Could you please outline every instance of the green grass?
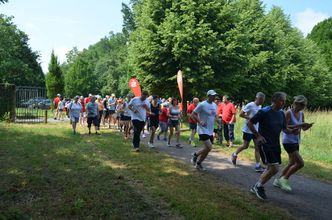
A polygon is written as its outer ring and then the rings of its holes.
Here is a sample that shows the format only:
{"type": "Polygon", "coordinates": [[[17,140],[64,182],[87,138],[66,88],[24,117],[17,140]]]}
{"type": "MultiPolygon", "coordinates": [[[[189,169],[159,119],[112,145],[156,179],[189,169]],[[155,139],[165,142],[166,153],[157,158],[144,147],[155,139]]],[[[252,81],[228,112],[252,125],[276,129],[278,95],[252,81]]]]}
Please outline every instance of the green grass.
{"type": "MultiPolygon", "coordinates": [[[[315,122],[314,126],[309,130],[302,133],[302,139],[300,147],[300,151],[305,163],[305,167],[299,171],[299,173],[332,183],[332,112],[305,112],[305,122],[315,122]]],[[[237,121],[235,127],[235,146],[230,149],[216,145],[215,146],[220,152],[230,156],[232,152],[234,152],[236,148],[242,144],[242,130],[244,119],[237,117],[237,121]]],[[[239,160],[244,159],[254,161],[254,151],[253,142],[250,148],[241,152],[238,158],[239,160]]],[[[288,162],[288,154],[282,149],[282,156],[283,166],[288,162]]],[[[183,140],[188,140],[190,134],[187,130],[186,132],[182,132],[183,140]]]]}
{"type": "MultiPolygon", "coordinates": [[[[29,125],[0,123],[0,215],[0,219],[288,219],[292,218],[286,211],[275,207],[275,205],[260,202],[246,191],[242,191],[224,183],[211,175],[197,172],[190,166],[176,160],[165,154],[155,151],[150,151],[144,147],[142,152],[136,153],[131,151],[130,142],[125,140],[117,133],[113,133],[108,130],[103,130],[100,136],[83,134],[74,136],[71,132],[70,125],[66,123],[40,124],[29,125]]],[[[84,133],[80,127],[79,132],[84,133]]]]}

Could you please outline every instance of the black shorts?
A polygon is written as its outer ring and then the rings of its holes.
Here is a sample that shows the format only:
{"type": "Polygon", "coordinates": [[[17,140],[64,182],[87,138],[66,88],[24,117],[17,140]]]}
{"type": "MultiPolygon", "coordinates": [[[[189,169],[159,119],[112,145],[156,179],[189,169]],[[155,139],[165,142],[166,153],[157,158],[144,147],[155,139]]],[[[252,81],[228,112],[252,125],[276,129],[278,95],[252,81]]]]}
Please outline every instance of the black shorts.
{"type": "Polygon", "coordinates": [[[110,115],[111,115],[115,114],[115,110],[108,110],[110,115]]]}
{"type": "Polygon", "coordinates": [[[98,116],[94,117],[88,117],[87,119],[88,127],[91,127],[92,122],[94,125],[94,126],[98,126],[98,120],[99,122],[98,117],[98,116]]]}
{"type": "Polygon", "coordinates": [[[180,125],[180,124],[179,120],[169,120],[168,123],[168,125],[170,128],[175,127],[180,125]]]}
{"type": "Polygon", "coordinates": [[[130,121],[131,119],[131,117],[130,116],[126,116],[121,114],[120,116],[120,120],[123,121],[130,121]]]}
{"type": "Polygon", "coordinates": [[[249,133],[243,132],[243,140],[244,140],[248,142],[252,141],[250,140],[255,140],[256,139],[255,135],[249,133]]]}
{"type": "Polygon", "coordinates": [[[297,143],[295,144],[283,144],[284,148],[285,149],[287,153],[292,153],[296,151],[299,151],[299,144],[297,143]]]}
{"type": "Polygon", "coordinates": [[[259,152],[262,160],[264,164],[269,165],[281,164],[281,150],[280,146],[276,146],[272,147],[264,144],[259,146],[259,152]]]}
{"type": "Polygon", "coordinates": [[[150,117],[149,123],[149,127],[153,127],[158,128],[159,126],[159,120],[155,119],[151,119],[150,117]]]}
{"type": "Polygon", "coordinates": [[[109,110],[107,109],[105,110],[103,110],[103,114],[106,119],[109,115],[109,110]]]}
{"type": "Polygon", "coordinates": [[[194,130],[193,129],[197,130],[197,123],[189,123],[189,124],[190,129],[194,130]]]}
{"type": "Polygon", "coordinates": [[[213,135],[209,136],[211,135],[203,134],[199,134],[199,140],[201,141],[205,141],[210,140],[211,142],[212,143],[213,143],[214,139],[213,135]]]}

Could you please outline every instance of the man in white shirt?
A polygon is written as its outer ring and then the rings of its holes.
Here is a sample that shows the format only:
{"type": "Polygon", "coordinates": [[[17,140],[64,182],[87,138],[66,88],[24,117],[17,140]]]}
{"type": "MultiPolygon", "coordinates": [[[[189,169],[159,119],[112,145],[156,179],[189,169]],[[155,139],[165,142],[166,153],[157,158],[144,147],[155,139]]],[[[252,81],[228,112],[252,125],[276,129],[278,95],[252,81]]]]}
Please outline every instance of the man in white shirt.
{"type": "Polygon", "coordinates": [[[132,99],[131,100],[128,105],[128,107],[131,111],[131,119],[133,124],[134,130],[133,145],[134,151],[138,152],[139,151],[140,139],[140,134],[145,124],[147,111],[150,115],[150,104],[148,100],[147,101],[148,93],[149,92],[143,91],[141,97],[136,97],[132,99]]]}
{"type": "MultiPolygon", "coordinates": [[[[238,154],[242,151],[248,148],[251,140],[253,140],[253,141],[255,145],[255,158],[256,162],[255,171],[258,172],[263,172],[264,168],[260,165],[260,156],[257,142],[255,137],[250,130],[247,125],[248,121],[261,109],[261,105],[264,103],[265,99],[265,94],[259,91],[256,95],[255,101],[251,102],[244,106],[242,110],[241,109],[240,117],[244,118],[246,119],[242,130],[243,132],[243,142],[242,146],[238,147],[236,151],[237,152],[232,153],[231,158],[233,164],[236,165],[236,162],[238,154]]],[[[256,130],[258,130],[259,123],[258,125],[258,122],[255,126],[256,130]]]]}
{"type": "Polygon", "coordinates": [[[217,117],[217,106],[214,101],[217,94],[214,90],[209,90],[207,93],[208,99],[198,104],[197,106],[191,115],[192,119],[197,122],[197,131],[199,135],[199,139],[203,142],[204,146],[200,151],[192,153],[192,158],[191,160],[198,170],[205,170],[202,165],[202,163],[212,148],[213,139],[214,123],[217,117]]]}

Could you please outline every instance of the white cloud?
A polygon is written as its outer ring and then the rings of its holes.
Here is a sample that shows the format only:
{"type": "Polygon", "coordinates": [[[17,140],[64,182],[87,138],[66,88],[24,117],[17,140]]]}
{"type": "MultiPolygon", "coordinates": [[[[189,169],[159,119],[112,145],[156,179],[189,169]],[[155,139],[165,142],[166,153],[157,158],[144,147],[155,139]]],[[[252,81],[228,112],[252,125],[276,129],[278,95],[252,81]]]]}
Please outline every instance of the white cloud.
{"type": "Polygon", "coordinates": [[[309,33],[316,24],[328,18],[329,17],[328,14],[316,11],[310,8],[308,8],[303,11],[296,14],[296,18],[295,25],[298,29],[300,29],[305,36],[309,33]]]}
{"type": "Polygon", "coordinates": [[[64,63],[62,62],[66,61],[66,53],[68,53],[70,49],[70,48],[63,46],[55,48],[54,47],[54,52],[57,57],[58,57],[58,61],[61,63],[64,63]]]}

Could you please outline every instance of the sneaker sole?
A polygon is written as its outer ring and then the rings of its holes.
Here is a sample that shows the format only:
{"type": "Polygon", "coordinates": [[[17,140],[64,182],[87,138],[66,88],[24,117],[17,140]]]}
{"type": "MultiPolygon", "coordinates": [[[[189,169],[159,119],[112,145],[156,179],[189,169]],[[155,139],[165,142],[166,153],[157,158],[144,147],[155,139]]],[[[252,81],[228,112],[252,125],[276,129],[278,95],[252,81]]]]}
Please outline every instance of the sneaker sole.
{"type": "Polygon", "coordinates": [[[250,189],[250,192],[256,195],[256,197],[260,199],[261,201],[265,201],[265,199],[261,197],[258,193],[258,191],[257,193],[254,189],[250,189]]]}

